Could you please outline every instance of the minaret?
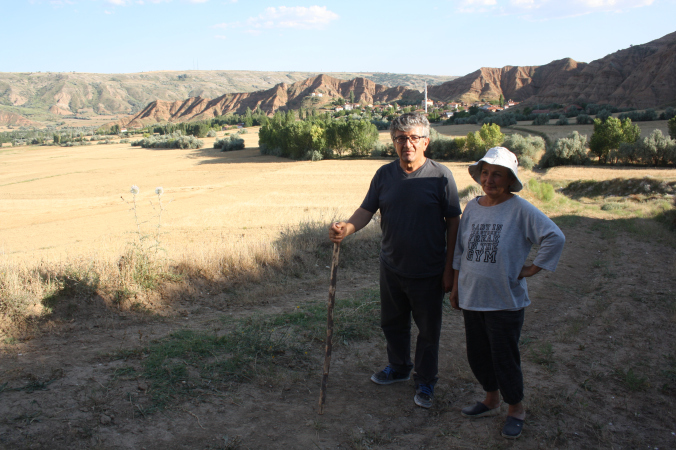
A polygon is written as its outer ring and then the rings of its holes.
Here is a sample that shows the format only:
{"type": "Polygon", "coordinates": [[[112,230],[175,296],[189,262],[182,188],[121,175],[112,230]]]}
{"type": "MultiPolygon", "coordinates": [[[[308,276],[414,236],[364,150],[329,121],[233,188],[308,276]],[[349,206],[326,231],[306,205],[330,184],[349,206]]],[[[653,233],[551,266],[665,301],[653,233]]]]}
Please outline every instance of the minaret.
{"type": "Polygon", "coordinates": [[[425,113],[429,112],[428,111],[427,106],[427,98],[428,100],[427,93],[427,84],[425,80],[424,91],[424,105],[425,113]]]}

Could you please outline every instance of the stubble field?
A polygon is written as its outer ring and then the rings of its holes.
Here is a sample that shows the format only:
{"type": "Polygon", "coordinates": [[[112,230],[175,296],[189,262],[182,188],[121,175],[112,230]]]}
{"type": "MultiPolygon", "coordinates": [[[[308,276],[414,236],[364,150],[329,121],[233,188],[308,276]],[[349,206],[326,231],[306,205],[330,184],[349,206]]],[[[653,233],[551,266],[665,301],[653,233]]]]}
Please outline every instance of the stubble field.
{"type": "MultiPolygon", "coordinates": [[[[8,271],[40,266],[47,276],[51,266],[102,262],[121,270],[126,249],[138,243],[130,186],[139,185],[136,208],[143,233],[153,236],[159,224],[162,259],[170,266],[193,265],[183,279],[168,277],[150,291],[139,290],[121,303],[106,289],[62,290],[32,309],[39,317],[17,330],[4,329],[0,342],[0,448],[389,448],[668,448],[676,446],[676,418],[672,407],[676,393],[676,276],[674,232],[652,218],[673,203],[673,199],[632,194],[611,199],[622,207],[606,207],[610,199],[580,195],[568,198],[559,192],[548,202],[527,189],[522,195],[553,217],[568,237],[558,272],[538,275],[529,281],[533,305],[528,308],[521,344],[526,387],[527,420],[523,436],[514,444],[499,437],[506,409],[500,417],[467,421],[458,411],[483,396],[465,360],[462,315],[445,306],[440,357],[440,379],[433,408],[426,411],[413,405],[413,384],[378,387],[367,378],[386,364],[384,342],[378,330],[377,273],[378,231],[374,225],[344,243],[338,283],[337,334],[324,416],[316,409],[323,352],[323,306],[327,293],[331,246],[325,241],[325,226],[334,218],[346,218],[361,202],[374,171],[388,160],[297,162],[259,155],[255,130],[248,131],[244,151],[225,153],[213,150],[150,150],[121,145],[97,145],[79,148],[23,147],[0,150],[0,255],[5,283],[8,271]],[[253,253],[259,276],[240,282],[220,279],[208,270],[221,254],[239,251],[253,253]],[[297,269],[288,271],[256,253],[261,247],[271,252],[280,241],[302,242],[310,249],[280,261],[297,269]],[[155,187],[163,186],[161,215],[155,187]]],[[[670,184],[676,180],[674,169],[581,168],[561,167],[544,173],[523,172],[523,181],[533,178],[562,187],[571,181],[653,177],[670,184]]],[[[460,190],[472,184],[464,163],[448,163],[460,190]]],[[[225,278],[237,272],[217,272],[225,278]]]]}

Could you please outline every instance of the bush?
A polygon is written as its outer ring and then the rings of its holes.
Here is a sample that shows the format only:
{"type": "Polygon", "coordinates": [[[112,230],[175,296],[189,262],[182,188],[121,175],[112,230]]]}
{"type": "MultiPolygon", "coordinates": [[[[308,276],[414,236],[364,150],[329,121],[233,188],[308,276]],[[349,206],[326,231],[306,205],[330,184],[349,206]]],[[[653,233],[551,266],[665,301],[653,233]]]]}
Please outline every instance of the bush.
{"type": "Polygon", "coordinates": [[[482,119],[484,124],[496,124],[500,126],[500,127],[504,127],[517,124],[517,120],[515,115],[511,113],[504,113],[482,119]]]}
{"type": "Polygon", "coordinates": [[[565,113],[567,117],[577,117],[580,113],[580,112],[577,107],[578,106],[572,105],[567,108],[566,107],[565,113]]]}
{"type": "Polygon", "coordinates": [[[189,149],[195,149],[202,148],[204,144],[203,141],[199,140],[193,136],[185,136],[179,131],[158,137],[154,137],[154,136],[131,142],[131,146],[140,146],[144,148],[166,148],[189,149]]]}
{"type": "Polygon", "coordinates": [[[319,151],[313,150],[314,151],[309,151],[306,155],[305,159],[307,160],[314,161],[320,161],[323,159],[323,155],[319,151]]]}
{"type": "Polygon", "coordinates": [[[549,120],[549,118],[547,114],[538,114],[535,118],[532,123],[532,125],[544,125],[548,124],[549,120]]]}
{"type": "Polygon", "coordinates": [[[488,149],[500,145],[504,140],[504,134],[500,132],[500,127],[495,124],[484,124],[479,131],[472,133],[468,133],[465,143],[465,147],[467,151],[467,157],[471,160],[477,160],[483,157],[488,149]]]}
{"type": "Polygon", "coordinates": [[[516,134],[507,135],[503,141],[502,146],[506,147],[517,156],[519,165],[524,168],[529,170],[532,169],[536,162],[534,162],[537,152],[545,148],[545,142],[542,137],[530,135],[526,137],[515,133],[516,134]]]}
{"type": "Polygon", "coordinates": [[[569,123],[568,118],[564,115],[560,115],[558,121],[557,119],[556,125],[569,125],[569,123]]]}
{"type": "Polygon", "coordinates": [[[652,121],[658,119],[658,115],[654,109],[648,109],[644,111],[633,111],[623,113],[618,116],[619,120],[630,119],[634,122],[641,121],[652,121]]]}
{"type": "Polygon", "coordinates": [[[584,125],[585,124],[593,124],[593,120],[589,115],[585,114],[579,114],[576,118],[576,123],[584,125]]]}
{"type": "Polygon", "coordinates": [[[596,114],[596,119],[599,119],[604,122],[610,117],[612,116],[612,112],[606,109],[603,109],[596,114]]]}
{"type": "Polygon", "coordinates": [[[667,123],[670,137],[673,139],[676,139],[676,117],[672,117],[667,123]]]}
{"type": "Polygon", "coordinates": [[[209,130],[206,136],[209,137],[216,137],[217,135],[216,131],[212,129],[213,130],[209,130]]]}
{"type": "Polygon", "coordinates": [[[603,121],[598,118],[594,120],[594,130],[590,140],[589,146],[590,150],[602,160],[608,162],[611,150],[618,150],[622,142],[633,143],[637,141],[640,135],[640,130],[637,125],[633,125],[630,119],[621,120],[610,116],[607,120],[603,121]]]}
{"type": "Polygon", "coordinates": [[[373,149],[371,151],[371,155],[377,157],[388,157],[397,156],[396,151],[392,143],[386,144],[378,140],[374,145],[373,149]]]}
{"type": "Polygon", "coordinates": [[[453,138],[442,135],[435,130],[431,129],[430,132],[430,142],[426,152],[427,157],[438,160],[467,160],[467,153],[465,150],[466,139],[462,138],[453,138]]]}
{"type": "Polygon", "coordinates": [[[655,129],[650,136],[634,143],[624,143],[620,146],[619,155],[622,160],[628,162],[632,162],[656,166],[661,165],[667,165],[676,163],[676,142],[662,134],[661,130],[655,129]]]}
{"type": "Polygon", "coordinates": [[[227,151],[240,150],[245,148],[244,139],[239,137],[235,134],[228,137],[224,137],[223,139],[217,140],[214,143],[214,149],[221,149],[221,151],[227,151]]]}
{"type": "Polygon", "coordinates": [[[672,107],[667,107],[664,112],[659,116],[660,120],[669,120],[676,116],[676,108],[672,107]]]}
{"type": "MultiPolygon", "coordinates": [[[[378,130],[388,130],[390,126],[390,122],[386,120],[381,120],[374,119],[370,121],[372,122],[371,123],[375,125],[378,130]]],[[[445,121],[444,124],[446,124],[445,121]]]]}
{"type": "Polygon", "coordinates": [[[590,160],[587,148],[587,135],[580,135],[576,130],[566,138],[556,140],[554,144],[548,147],[539,165],[544,168],[565,165],[582,165],[589,164],[590,160]]]}
{"type": "Polygon", "coordinates": [[[539,200],[547,202],[552,200],[554,197],[554,190],[552,185],[544,182],[539,183],[536,179],[532,178],[526,183],[526,188],[534,194],[539,200]]]}

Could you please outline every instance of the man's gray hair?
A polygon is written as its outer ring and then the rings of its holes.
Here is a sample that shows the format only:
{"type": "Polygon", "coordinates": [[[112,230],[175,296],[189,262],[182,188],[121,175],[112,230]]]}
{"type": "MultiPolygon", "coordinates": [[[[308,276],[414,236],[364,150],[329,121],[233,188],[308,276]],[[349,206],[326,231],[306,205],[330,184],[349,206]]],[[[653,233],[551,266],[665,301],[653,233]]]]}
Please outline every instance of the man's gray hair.
{"type": "Polygon", "coordinates": [[[416,112],[412,113],[407,113],[400,116],[393,120],[390,125],[390,133],[392,138],[394,138],[396,131],[408,132],[414,128],[421,127],[423,128],[422,137],[429,137],[430,133],[430,124],[426,116],[416,112]]]}

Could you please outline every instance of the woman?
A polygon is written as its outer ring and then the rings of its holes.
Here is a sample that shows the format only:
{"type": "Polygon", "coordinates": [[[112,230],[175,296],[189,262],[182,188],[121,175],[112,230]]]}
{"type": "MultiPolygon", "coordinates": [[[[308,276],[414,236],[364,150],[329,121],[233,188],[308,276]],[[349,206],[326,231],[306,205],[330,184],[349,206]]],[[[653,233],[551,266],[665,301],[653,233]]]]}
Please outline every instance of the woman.
{"type": "Polygon", "coordinates": [[[507,419],[501,435],[512,440],[520,436],[525,417],[525,410],[522,404],[523,394],[523,380],[518,343],[524,319],[524,308],[530,304],[525,278],[535,275],[542,269],[554,271],[562,251],[565,239],[561,231],[548,217],[527,201],[515,195],[523,187],[517,173],[517,157],[506,148],[496,147],[489,150],[481,160],[469,167],[469,173],[481,186],[485,194],[470,201],[465,208],[461,220],[455,249],[453,265],[455,281],[451,296],[451,305],[456,309],[462,309],[465,323],[468,361],[475,376],[487,393],[484,400],[462,410],[463,416],[475,418],[499,414],[500,395],[509,406],[507,419]],[[526,261],[533,244],[541,245],[532,265],[527,265],[526,261]]]}

